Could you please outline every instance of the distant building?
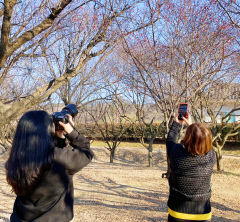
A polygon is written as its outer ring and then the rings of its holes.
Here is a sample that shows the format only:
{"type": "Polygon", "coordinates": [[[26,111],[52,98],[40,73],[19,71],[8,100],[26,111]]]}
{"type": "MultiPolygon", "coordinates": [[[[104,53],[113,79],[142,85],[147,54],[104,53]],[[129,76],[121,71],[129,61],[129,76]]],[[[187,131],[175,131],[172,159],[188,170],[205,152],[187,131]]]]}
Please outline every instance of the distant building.
{"type": "MultiPolygon", "coordinates": [[[[222,104],[224,104],[224,105],[220,110],[219,114],[217,117],[217,121],[220,123],[222,118],[226,115],[234,108],[240,107],[240,84],[238,83],[224,84],[226,83],[217,83],[213,86],[211,91],[210,96],[211,101],[215,104],[219,104],[219,109],[222,104]]],[[[239,121],[240,123],[240,110],[237,110],[232,113],[230,117],[226,120],[229,123],[233,123],[239,121]]],[[[206,114],[206,118],[205,118],[207,122],[211,122],[211,118],[206,114]]],[[[217,113],[219,110],[216,110],[217,113]]]]}
{"type": "MultiPolygon", "coordinates": [[[[231,116],[227,119],[225,120],[229,123],[239,122],[240,124],[240,110],[236,110],[238,111],[233,112],[231,116]]],[[[232,109],[232,107],[224,106],[223,106],[219,113],[219,115],[217,117],[217,122],[220,123],[223,116],[224,116],[229,113],[232,109]]],[[[205,121],[207,122],[211,122],[211,118],[206,113],[206,116],[205,121]]]]}

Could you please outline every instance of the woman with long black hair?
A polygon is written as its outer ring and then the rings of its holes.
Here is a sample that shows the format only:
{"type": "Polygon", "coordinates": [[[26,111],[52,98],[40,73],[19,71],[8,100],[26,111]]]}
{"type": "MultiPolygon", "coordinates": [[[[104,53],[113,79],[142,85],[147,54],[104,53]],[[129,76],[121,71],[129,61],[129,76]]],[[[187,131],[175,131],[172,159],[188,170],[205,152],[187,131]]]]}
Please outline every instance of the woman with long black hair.
{"type": "Polygon", "coordinates": [[[72,127],[74,123],[71,116],[67,114],[68,120],[67,125],[61,122],[57,123],[63,128],[60,130],[55,130],[55,125],[50,115],[44,111],[29,111],[22,116],[18,124],[9,157],[5,165],[6,171],[7,182],[11,185],[13,190],[17,196],[14,204],[13,211],[10,220],[12,222],[28,222],[32,221],[37,222],[69,222],[73,217],[73,175],[87,165],[93,159],[93,153],[90,148],[89,141],[79,133],[72,127]],[[69,141],[71,147],[66,145],[66,137],[69,141]]]}
{"type": "Polygon", "coordinates": [[[183,120],[179,120],[177,116],[169,131],[166,144],[167,148],[167,153],[170,164],[169,190],[168,209],[169,214],[168,219],[169,222],[198,221],[211,221],[211,206],[210,202],[211,194],[211,178],[215,161],[215,156],[212,147],[212,135],[210,130],[202,123],[191,123],[190,114],[187,118],[183,117],[183,120]],[[183,121],[188,127],[182,143],[177,143],[177,141],[183,121]]]}

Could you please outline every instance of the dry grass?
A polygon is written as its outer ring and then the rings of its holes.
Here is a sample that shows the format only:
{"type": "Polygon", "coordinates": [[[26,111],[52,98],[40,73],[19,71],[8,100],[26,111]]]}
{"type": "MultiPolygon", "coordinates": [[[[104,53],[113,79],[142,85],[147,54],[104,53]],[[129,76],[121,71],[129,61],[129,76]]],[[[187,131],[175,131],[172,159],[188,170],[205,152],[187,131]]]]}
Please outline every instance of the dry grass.
{"type": "MultiPolygon", "coordinates": [[[[222,153],[223,151],[223,155],[235,155],[240,156],[240,144],[236,144],[235,146],[231,145],[227,145],[223,148],[222,153]]],[[[132,142],[121,142],[119,146],[121,148],[126,148],[124,147],[133,148],[144,148],[140,143],[132,142]]],[[[107,147],[107,144],[103,141],[97,141],[95,140],[90,144],[94,147],[107,147]]],[[[166,148],[165,144],[153,144],[153,148],[158,149],[156,148],[161,148],[165,149],[166,148]]]]}
{"type": "MultiPolygon", "coordinates": [[[[131,142],[121,142],[118,147],[123,148],[127,148],[125,147],[132,148],[142,148],[144,149],[143,145],[141,143],[131,142]]],[[[95,140],[91,143],[92,147],[107,147],[107,144],[103,141],[97,141],[95,140]]],[[[153,144],[153,148],[164,148],[165,150],[165,144],[153,144]]]]}
{"type": "MultiPolygon", "coordinates": [[[[75,216],[72,222],[110,222],[114,221],[125,222],[129,222],[166,221],[167,215],[168,183],[166,179],[162,179],[161,175],[166,169],[166,163],[164,150],[160,148],[154,148],[154,167],[150,169],[147,167],[147,153],[145,149],[134,147],[120,147],[117,152],[115,162],[112,164],[108,163],[109,159],[107,150],[100,147],[95,147],[94,150],[96,157],[92,162],[74,177],[75,189],[75,203],[74,210],[75,216]]],[[[239,208],[240,202],[240,194],[239,190],[240,178],[240,158],[228,157],[224,157],[224,163],[226,172],[222,174],[214,173],[212,180],[212,187],[213,193],[212,197],[213,215],[212,221],[220,222],[233,221],[240,221],[240,212],[239,208]]],[[[14,197],[5,181],[3,166],[4,159],[1,155],[0,175],[1,179],[0,194],[0,222],[7,222],[13,207],[14,197]]]]}

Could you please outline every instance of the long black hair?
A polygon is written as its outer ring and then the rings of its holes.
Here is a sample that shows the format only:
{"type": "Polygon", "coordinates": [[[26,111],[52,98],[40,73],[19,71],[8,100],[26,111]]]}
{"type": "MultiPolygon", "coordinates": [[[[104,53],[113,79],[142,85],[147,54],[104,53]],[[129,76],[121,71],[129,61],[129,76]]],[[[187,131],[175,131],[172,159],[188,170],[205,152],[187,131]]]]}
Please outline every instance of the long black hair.
{"type": "Polygon", "coordinates": [[[54,147],[53,137],[55,131],[54,124],[51,117],[47,112],[43,111],[29,111],[24,114],[19,121],[15,134],[12,146],[9,157],[5,165],[6,171],[7,182],[12,186],[14,192],[18,195],[24,195],[29,191],[36,185],[45,169],[51,166],[52,161],[53,157],[54,147]]]}

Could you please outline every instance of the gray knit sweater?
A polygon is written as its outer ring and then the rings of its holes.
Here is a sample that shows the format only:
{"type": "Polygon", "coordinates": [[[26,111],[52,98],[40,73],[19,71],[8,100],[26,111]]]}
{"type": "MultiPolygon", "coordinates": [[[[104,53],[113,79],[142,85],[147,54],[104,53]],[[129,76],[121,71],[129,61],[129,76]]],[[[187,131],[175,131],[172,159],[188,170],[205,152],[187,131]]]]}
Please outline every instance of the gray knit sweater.
{"type": "Polygon", "coordinates": [[[207,213],[211,211],[210,203],[211,191],[211,176],[213,171],[213,167],[215,162],[215,157],[213,149],[212,149],[206,154],[202,156],[194,155],[190,154],[187,149],[183,145],[176,142],[180,132],[181,125],[174,121],[168,134],[166,145],[167,145],[167,154],[170,161],[170,165],[171,171],[169,181],[170,191],[169,196],[168,205],[171,209],[179,212],[188,213],[207,213]]]}

